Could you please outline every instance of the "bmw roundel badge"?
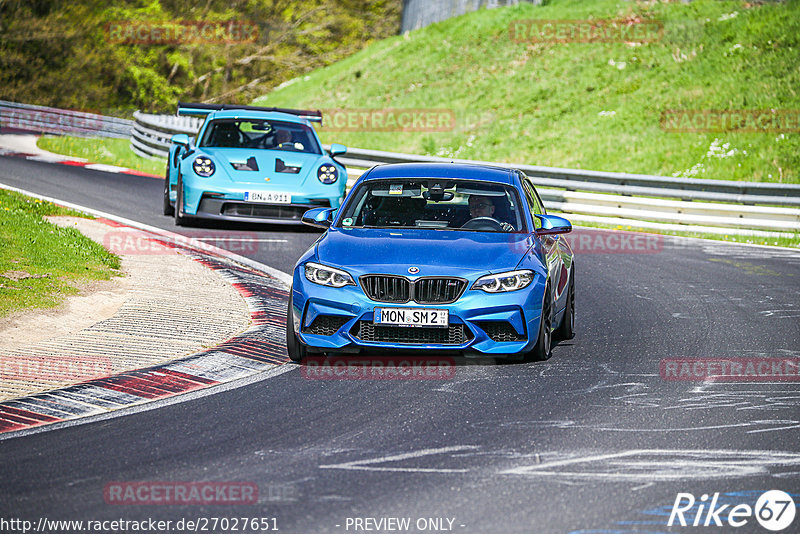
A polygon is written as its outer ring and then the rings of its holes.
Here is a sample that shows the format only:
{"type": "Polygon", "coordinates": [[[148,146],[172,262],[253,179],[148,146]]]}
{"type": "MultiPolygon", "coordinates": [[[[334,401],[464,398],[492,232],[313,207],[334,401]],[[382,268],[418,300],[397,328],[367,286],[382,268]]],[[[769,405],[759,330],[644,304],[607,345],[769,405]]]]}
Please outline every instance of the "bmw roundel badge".
{"type": "Polygon", "coordinates": [[[408,272],[411,274],[415,274],[419,273],[420,269],[417,267],[413,266],[408,268],[408,272]]]}

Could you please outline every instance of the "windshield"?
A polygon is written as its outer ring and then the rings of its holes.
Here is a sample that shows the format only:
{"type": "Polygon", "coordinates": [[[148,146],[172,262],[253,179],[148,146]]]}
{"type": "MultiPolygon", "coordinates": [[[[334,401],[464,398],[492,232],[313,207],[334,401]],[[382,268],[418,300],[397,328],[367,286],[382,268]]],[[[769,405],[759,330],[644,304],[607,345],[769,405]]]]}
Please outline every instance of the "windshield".
{"type": "Polygon", "coordinates": [[[320,149],[310,127],[302,124],[279,121],[248,119],[218,119],[209,123],[200,142],[199,147],[251,148],[260,149],[290,151],[317,154],[321,153],[320,149]]]}
{"type": "Polygon", "coordinates": [[[460,230],[484,232],[526,232],[519,196],[511,186],[486,182],[454,179],[400,178],[398,179],[366,181],[361,184],[345,207],[340,221],[342,227],[409,228],[427,228],[445,230],[460,230]]]}

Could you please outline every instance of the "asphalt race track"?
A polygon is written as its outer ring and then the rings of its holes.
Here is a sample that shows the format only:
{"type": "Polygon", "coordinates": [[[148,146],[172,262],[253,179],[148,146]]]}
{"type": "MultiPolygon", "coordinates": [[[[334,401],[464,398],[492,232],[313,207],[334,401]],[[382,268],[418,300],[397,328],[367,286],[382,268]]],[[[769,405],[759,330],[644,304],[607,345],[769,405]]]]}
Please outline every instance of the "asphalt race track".
{"type": "MultiPolygon", "coordinates": [[[[548,362],[461,365],[450,380],[314,380],[303,377],[298,367],[267,380],[145,412],[0,441],[0,517],[57,520],[196,520],[204,518],[272,518],[282,533],[388,532],[363,519],[410,518],[410,532],[518,533],[617,532],[768,532],[750,516],[742,528],[665,526],[678,493],[690,493],[697,499],[719,493],[718,504],[755,504],[757,497],[771,488],[790,492],[800,504],[800,390],[796,381],[711,382],[664,379],[662,359],[800,358],[800,252],[670,238],[648,253],[577,253],[577,337],[558,345],[548,362]],[[246,481],[259,486],[259,503],[233,506],[107,505],[103,492],[109,483],[127,481],[246,481]]],[[[162,181],[0,156],[0,182],[174,231],[172,219],[160,215],[162,181]]],[[[265,246],[247,255],[287,273],[319,234],[298,228],[191,228],[180,232],[257,235],[265,246]]]]}

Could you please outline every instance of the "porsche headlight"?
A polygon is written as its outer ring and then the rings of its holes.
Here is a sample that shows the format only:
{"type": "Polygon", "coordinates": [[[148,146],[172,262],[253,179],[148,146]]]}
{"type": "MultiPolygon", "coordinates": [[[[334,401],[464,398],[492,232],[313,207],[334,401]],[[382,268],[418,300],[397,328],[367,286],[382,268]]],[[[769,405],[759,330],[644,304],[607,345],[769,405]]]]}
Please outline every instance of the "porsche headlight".
{"type": "Polygon", "coordinates": [[[311,282],[320,285],[340,288],[349,285],[355,285],[351,276],[345,271],[312,262],[304,264],[304,271],[306,279],[311,282]]]}
{"type": "Polygon", "coordinates": [[[339,175],[338,169],[334,165],[330,164],[325,164],[318,168],[318,179],[324,184],[331,184],[335,183],[338,179],[339,175]]]}
{"type": "Polygon", "coordinates": [[[494,293],[515,291],[527,287],[534,280],[535,272],[528,270],[519,270],[496,274],[483,276],[476,281],[471,289],[479,289],[489,293],[494,293]]]}
{"type": "Polygon", "coordinates": [[[193,169],[196,174],[204,177],[208,177],[214,174],[215,170],[215,165],[211,159],[205,156],[198,156],[193,163],[193,169]]]}

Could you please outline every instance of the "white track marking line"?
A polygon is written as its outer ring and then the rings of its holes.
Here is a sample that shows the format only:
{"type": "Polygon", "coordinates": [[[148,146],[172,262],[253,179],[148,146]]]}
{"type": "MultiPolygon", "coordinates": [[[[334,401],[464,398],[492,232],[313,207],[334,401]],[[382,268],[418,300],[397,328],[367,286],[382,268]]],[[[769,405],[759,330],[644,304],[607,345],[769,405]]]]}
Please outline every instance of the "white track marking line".
{"type": "Polygon", "coordinates": [[[255,238],[245,238],[229,237],[224,234],[220,234],[219,236],[200,237],[194,238],[200,241],[217,241],[222,240],[229,241],[252,242],[265,242],[286,243],[289,241],[285,239],[255,238]]]}
{"type": "Polygon", "coordinates": [[[96,170],[104,172],[115,173],[122,173],[131,169],[112,165],[97,163],[84,164],[84,168],[92,170],[96,170]]]}
{"type": "Polygon", "coordinates": [[[394,455],[386,456],[365,460],[359,460],[337,464],[320,465],[319,468],[326,469],[363,470],[370,471],[407,472],[432,473],[467,473],[468,469],[421,468],[385,467],[375,467],[371,464],[383,463],[418,458],[431,455],[466,450],[474,450],[480,448],[476,446],[462,445],[438,448],[423,449],[416,451],[394,455]]]}
{"type": "Polygon", "coordinates": [[[688,478],[701,478],[705,479],[750,476],[762,474],[768,466],[789,466],[800,465],[800,454],[773,451],[745,450],[700,450],[639,449],[615,453],[573,458],[536,465],[522,466],[502,471],[498,474],[557,477],[588,480],[597,479],[628,481],[657,481],[684,480],[688,478]],[[571,466],[585,464],[591,468],[593,462],[601,462],[612,459],[613,472],[609,472],[609,466],[600,463],[601,471],[568,471],[550,470],[554,467],[571,466]],[[641,460],[629,459],[638,455],[644,456],[641,460]],[[660,456],[665,457],[660,459],[647,458],[647,456],[660,456]],[[652,468],[638,473],[643,467],[652,468]],[[626,469],[635,471],[625,473],[626,469]]]}

